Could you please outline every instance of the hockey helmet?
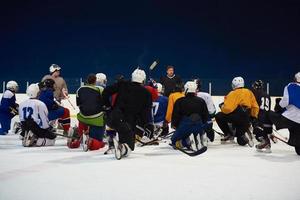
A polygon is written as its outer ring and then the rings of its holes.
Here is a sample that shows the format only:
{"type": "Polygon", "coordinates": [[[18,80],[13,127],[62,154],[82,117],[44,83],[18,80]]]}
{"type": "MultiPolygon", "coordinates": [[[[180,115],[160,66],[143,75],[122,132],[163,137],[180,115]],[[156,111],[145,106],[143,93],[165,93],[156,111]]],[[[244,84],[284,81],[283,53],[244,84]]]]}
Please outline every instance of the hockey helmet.
{"type": "Polygon", "coordinates": [[[54,89],[55,81],[52,79],[45,79],[43,82],[43,87],[54,89]]]}
{"type": "Polygon", "coordinates": [[[6,88],[6,89],[13,90],[11,91],[17,92],[18,90],[18,85],[16,81],[9,81],[8,83],[7,81],[6,88]]]}
{"type": "Polygon", "coordinates": [[[56,71],[60,71],[61,69],[61,67],[56,64],[52,64],[49,69],[49,70],[51,74],[55,72],[56,71]]]}
{"type": "Polygon", "coordinates": [[[184,84],[185,93],[196,93],[197,91],[197,85],[195,81],[187,81],[185,85],[184,84]]]}
{"type": "Polygon", "coordinates": [[[145,71],[138,68],[134,70],[132,74],[131,81],[134,82],[140,83],[144,83],[145,79],[146,79],[146,75],[145,71]]]}
{"type": "Polygon", "coordinates": [[[29,86],[26,91],[26,94],[31,98],[37,98],[38,95],[40,90],[39,87],[39,85],[37,84],[33,84],[29,85],[29,86]]]}
{"type": "Polygon", "coordinates": [[[241,77],[235,77],[232,81],[232,89],[240,88],[244,87],[245,83],[244,84],[244,79],[241,77]]]}
{"type": "Polygon", "coordinates": [[[97,73],[96,76],[96,81],[101,84],[105,84],[104,85],[107,83],[107,78],[105,74],[103,73],[97,73]]]}
{"type": "Polygon", "coordinates": [[[159,93],[163,93],[163,87],[161,83],[156,83],[157,90],[159,93]]]}
{"type": "Polygon", "coordinates": [[[255,90],[262,90],[264,87],[264,82],[261,80],[257,80],[252,84],[252,88],[255,90]]]}

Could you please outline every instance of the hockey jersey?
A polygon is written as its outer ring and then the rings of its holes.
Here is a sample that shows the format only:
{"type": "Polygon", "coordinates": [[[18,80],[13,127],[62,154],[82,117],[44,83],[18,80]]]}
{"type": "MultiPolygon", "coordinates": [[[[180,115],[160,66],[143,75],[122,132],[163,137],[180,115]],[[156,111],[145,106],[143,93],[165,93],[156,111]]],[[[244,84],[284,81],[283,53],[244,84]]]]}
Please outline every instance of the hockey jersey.
{"type": "Polygon", "coordinates": [[[168,102],[168,98],[164,96],[160,95],[159,95],[157,99],[153,103],[153,107],[154,123],[164,122],[166,114],[167,110],[168,102]]]}
{"type": "Polygon", "coordinates": [[[214,115],[216,111],[216,109],[212,99],[211,95],[205,92],[198,92],[197,95],[198,97],[202,98],[205,102],[207,106],[208,111],[210,115],[214,115]]]}
{"type": "Polygon", "coordinates": [[[40,128],[45,129],[49,128],[48,110],[45,104],[41,101],[37,99],[28,99],[20,104],[19,107],[19,117],[21,122],[31,118],[32,119],[38,124],[40,128]]]}
{"type": "Polygon", "coordinates": [[[175,93],[171,93],[168,99],[168,104],[167,109],[166,118],[165,118],[168,123],[171,122],[173,109],[175,103],[177,99],[178,99],[185,96],[183,92],[173,92],[175,93]]]}
{"type": "Polygon", "coordinates": [[[6,114],[10,116],[10,114],[12,118],[13,116],[10,112],[11,108],[17,109],[15,108],[17,107],[15,94],[11,91],[10,90],[6,90],[3,94],[0,105],[0,112],[4,114],[6,114]]]}
{"type": "Polygon", "coordinates": [[[300,83],[290,83],[284,88],[284,92],[282,100],[279,103],[282,108],[286,108],[286,111],[283,112],[282,115],[287,118],[295,122],[300,124],[300,83]]]}
{"type": "Polygon", "coordinates": [[[44,102],[47,107],[48,111],[53,110],[55,106],[56,105],[57,105],[55,101],[54,100],[54,93],[52,89],[46,88],[48,89],[45,89],[41,90],[39,97],[39,100],[43,102],[44,102]]]}
{"type": "Polygon", "coordinates": [[[251,116],[257,118],[258,116],[259,111],[259,107],[256,101],[254,94],[249,89],[243,88],[239,88],[232,91],[225,97],[224,104],[221,108],[221,111],[226,114],[228,114],[232,112],[239,106],[244,106],[250,109],[250,112],[251,116]]]}

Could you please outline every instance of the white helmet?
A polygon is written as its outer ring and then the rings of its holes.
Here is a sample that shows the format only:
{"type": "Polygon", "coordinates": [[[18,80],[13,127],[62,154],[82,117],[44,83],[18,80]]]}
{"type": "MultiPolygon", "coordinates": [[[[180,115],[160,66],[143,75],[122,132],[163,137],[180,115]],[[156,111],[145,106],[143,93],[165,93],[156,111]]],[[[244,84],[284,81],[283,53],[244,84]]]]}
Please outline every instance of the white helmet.
{"type": "Polygon", "coordinates": [[[9,89],[15,92],[19,91],[18,90],[18,85],[16,81],[9,81],[8,83],[7,81],[6,88],[7,89],[9,89]]]}
{"type": "Polygon", "coordinates": [[[107,82],[107,78],[105,74],[103,73],[97,73],[96,76],[96,81],[100,83],[101,84],[106,84],[107,82]]]}
{"type": "Polygon", "coordinates": [[[38,94],[40,90],[38,84],[33,84],[29,85],[29,86],[26,91],[26,94],[31,98],[37,98],[38,94]]]}
{"type": "Polygon", "coordinates": [[[235,77],[232,81],[232,89],[240,88],[244,87],[245,83],[244,84],[244,79],[241,77],[235,77]]]}
{"type": "Polygon", "coordinates": [[[143,83],[145,81],[146,77],[145,71],[137,68],[137,70],[136,68],[132,74],[131,82],[132,80],[132,82],[143,83]]]}
{"type": "Polygon", "coordinates": [[[195,81],[187,81],[185,85],[184,86],[185,92],[188,93],[196,93],[197,91],[197,85],[195,81]]]}
{"type": "Polygon", "coordinates": [[[49,69],[50,73],[54,73],[56,71],[60,71],[61,70],[61,66],[60,68],[57,64],[52,64],[49,69]]]}
{"type": "Polygon", "coordinates": [[[161,83],[156,83],[157,91],[160,93],[162,93],[163,87],[161,83]]]}
{"type": "Polygon", "coordinates": [[[300,83],[300,72],[299,72],[295,74],[295,81],[299,83],[300,83]]]}

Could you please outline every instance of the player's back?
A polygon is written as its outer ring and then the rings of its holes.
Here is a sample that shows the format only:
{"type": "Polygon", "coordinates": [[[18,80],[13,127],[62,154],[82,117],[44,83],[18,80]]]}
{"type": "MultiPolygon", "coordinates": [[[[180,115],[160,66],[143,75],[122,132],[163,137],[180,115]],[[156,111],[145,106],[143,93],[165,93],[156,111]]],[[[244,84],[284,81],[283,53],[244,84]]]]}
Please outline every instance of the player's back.
{"type": "Polygon", "coordinates": [[[156,99],[157,100],[153,102],[153,107],[154,123],[164,122],[163,121],[165,120],[166,112],[167,112],[168,98],[164,96],[160,96],[156,99]]]}
{"type": "Polygon", "coordinates": [[[24,121],[31,118],[32,119],[42,128],[44,128],[44,129],[49,127],[49,121],[47,115],[48,117],[48,110],[45,104],[41,101],[37,99],[29,99],[19,104],[19,115],[20,121],[24,121]]]}

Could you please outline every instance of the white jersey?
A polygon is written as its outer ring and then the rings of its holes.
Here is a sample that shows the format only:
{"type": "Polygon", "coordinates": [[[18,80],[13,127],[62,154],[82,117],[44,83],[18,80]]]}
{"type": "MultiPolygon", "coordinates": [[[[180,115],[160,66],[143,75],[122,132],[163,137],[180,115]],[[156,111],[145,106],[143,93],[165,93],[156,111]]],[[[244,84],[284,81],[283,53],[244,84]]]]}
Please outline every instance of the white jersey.
{"type": "Polygon", "coordinates": [[[28,99],[20,104],[19,107],[19,117],[21,122],[26,120],[27,119],[31,118],[38,124],[40,128],[45,129],[49,128],[48,110],[45,104],[41,101],[37,99],[28,99]]]}
{"type": "Polygon", "coordinates": [[[212,99],[211,95],[205,92],[198,92],[197,95],[198,97],[202,98],[205,102],[206,103],[209,114],[214,114],[216,111],[216,109],[212,99]]]}
{"type": "Polygon", "coordinates": [[[300,83],[290,83],[284,88],[284,92],[282,100],[279,103],[279,104],[282,108],[286,108],[286,109],[282,114],[282,115],[290,120],[300,124],[300,110],[299,105],[300,100],[299,96],[300,92],[300,83]],[[298,107],[296,106],[297,104],[298,106],[298,107]]]}

